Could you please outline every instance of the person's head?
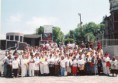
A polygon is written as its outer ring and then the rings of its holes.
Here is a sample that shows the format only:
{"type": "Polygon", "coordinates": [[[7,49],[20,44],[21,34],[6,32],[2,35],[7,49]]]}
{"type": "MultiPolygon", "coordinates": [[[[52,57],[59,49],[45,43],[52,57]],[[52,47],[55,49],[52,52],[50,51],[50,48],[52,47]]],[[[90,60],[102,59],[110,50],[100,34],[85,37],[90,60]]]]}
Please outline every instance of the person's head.
{"type": "Polygon", "coordinates": [[[80,61],[82,58],[80,55],[79,57],[80,61]]]}
{"type": "Polygon", "coordinates": [[[115,61],[115,56],[113,56],[112,61],[115,61]]]}
{"type": "Polygon", "coordinates": [[[11,55],[8,55],[8,59],[11,59],[11,55]]]}
{"type": "Polygon", "coordinates": [[[37,53],[34,55],[37,57],[40,55],[37,53]]]}
{"type": "Polygon", "coordinates": [[[105,54],[105,57],[108,57],[109,55],[107,51],[105,54]]]}
{"type": "Polygon", "coordinates": [[[47,58],[45,58],[45,61],[47,61],[47,58]]]}
{"type": "Polygon", "coordinates": [[[64,60],[64,56],[61,56],[61,60],[64,60]]]}
{"type": "Polygon", "coordinates": [[[18,57],[16,56],[14,56],[15,61],[18,57]]]}

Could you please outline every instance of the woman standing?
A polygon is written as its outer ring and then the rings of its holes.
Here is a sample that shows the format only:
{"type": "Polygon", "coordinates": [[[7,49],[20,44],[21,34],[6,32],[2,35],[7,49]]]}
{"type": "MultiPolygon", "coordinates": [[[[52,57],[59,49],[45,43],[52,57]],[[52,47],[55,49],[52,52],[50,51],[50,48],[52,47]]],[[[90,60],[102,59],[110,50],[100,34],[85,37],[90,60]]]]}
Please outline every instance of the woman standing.
{"type": "Polygon", "coordinates": [[[69,56],[67,56],[67,60],[66,61],[67,65],[66,69],[67,73],[67,75],[71,75],[71,71],[72,61],[69,56]]]}
{"type": "Polygon", "coordinates": [[[77,74],[77,68],[78,64],[76,58],[77,57],[74,57],[72,63],[72,73],[75,77],[77,74]]]}
{"type": "Polygon", "coordinates": [[[43,61],[44,71],[44,75],[46,75],[46,77],[49,73],[49,68],[47,59],[45,59],[44,63],[43,61]]]}
{"type": "Polygon", "coordinates": [[[35,63],[33,54],[30,54],[31,57],[29,61],[29,76],[34,76],[35,63]]]}
{"type": "Polygon", "coordinates": [[[27,76],[27,69],[28,63],[26,59],[25,55],[23,55],[21,61],[21,76],[23,77],[27,76]]]}
{"type": "Polygon", "coordinates": [[[39,60],[39,55],[40,54],[36,53],[34,58],[35,66],[34,73],[35,71],[35,76],[38,76],[39,74],[39,64],[40,58],[39,60]]]}
{"type": "Polygon", "coordinates": [[[55,69],[55,75],[58,76],[59,74],[60,67],[59,62],[59,58],[56,54],[54,63],[55,67],[54,65],[55,69]]]}

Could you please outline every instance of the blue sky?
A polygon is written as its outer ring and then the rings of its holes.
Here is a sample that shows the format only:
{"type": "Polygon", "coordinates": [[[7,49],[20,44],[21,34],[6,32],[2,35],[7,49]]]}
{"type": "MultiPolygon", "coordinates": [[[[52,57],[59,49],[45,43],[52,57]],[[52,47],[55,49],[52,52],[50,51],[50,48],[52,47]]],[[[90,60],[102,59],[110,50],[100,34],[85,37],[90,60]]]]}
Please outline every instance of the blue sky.
{"type": "Polygon", "coordinates": [[[103,16],[108,15],[109,15],[109,0],[1,0],[1,30],[2,38],[5,38],[5,34],[8,32],[21,32],[25,34],[28,34],[35,33],[36,28],[37,28],[42,25],[52,25],[60,27],[62,31],[66,34],[67,34],[69,30],[74,30],[79,22],[79,18],[78,13],[81,13],[82,15],[82,20],[83,24],[93,21],[93,22],[100,23],[102,20],[103,16]]]}

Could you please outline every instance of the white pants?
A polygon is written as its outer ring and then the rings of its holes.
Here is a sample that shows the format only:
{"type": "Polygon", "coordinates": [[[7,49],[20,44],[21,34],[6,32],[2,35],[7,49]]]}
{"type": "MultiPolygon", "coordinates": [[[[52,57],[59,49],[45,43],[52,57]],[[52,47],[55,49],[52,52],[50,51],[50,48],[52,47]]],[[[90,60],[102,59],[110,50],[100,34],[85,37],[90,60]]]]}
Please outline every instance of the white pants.
{"type": "Polygon", "coordinates": [[[29,76],[34,76],[34,70],[35,64],[34,63],[30,63],[29,66],[29,76]]]}
{"type": "Polygon", "coordinates": [[[110,75],[108,74],[110,74],[110,70],[109,67],[106,67],[106,74],[110,75]]]}
{"type": "Polygon", "coordinates": [[[42,64],[40,64],[40,73],[43,74],[44,74],[44,65],[42,64]]]}
{"type": "Polygon", "coordinates": [[[102,64],[103,66],[103,73],[106,74],[107,74],[106,67],[106,63],[103,62],[102,64]]]}
{"type": "Polygon", "coordinates": [[[21,75],[22,77],[26,76],[27,72],[27,68],[26,65],[22,65],[21,68],[21,75]]]}
{"type": "Polygon", "coordinates": [[[45,66],[44,64],[44,72],[45,74],[49,74],[49,67],[47,63],[45,66]]]}

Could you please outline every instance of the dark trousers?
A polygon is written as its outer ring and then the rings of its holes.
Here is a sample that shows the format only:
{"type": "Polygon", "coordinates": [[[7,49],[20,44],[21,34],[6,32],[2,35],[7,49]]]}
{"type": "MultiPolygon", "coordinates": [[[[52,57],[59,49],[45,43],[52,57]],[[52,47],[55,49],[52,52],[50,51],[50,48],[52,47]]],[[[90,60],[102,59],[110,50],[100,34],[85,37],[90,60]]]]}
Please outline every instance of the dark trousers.
{"type": "Polygon", "coordinates": [[[55,65],[55,75],[58,76],[59,74],[60,69],[60,65],[55,65]]]}
{"type": "Polygon", "coordinates": [[[11,65],[7,65],[7,77],[12,77],[12,66],[11,65]]]}
{"type": "Polygon", "coordinates": [[[18,74],[18,69],[13,69],[13,73],[16,78],[18,74]]]}
{"type": "Polygon", "coordinates": [[[85,65],[86,73],[87,75],[91,75],[92,74],[91,67],[89,62],[88,61],[85,65]]]}
{"type": "Polygon", "coordinates": [[[54,70],[55,72],[54,65],[50,64],[52,65],[49,65],[49,68],[50,74],[48,75],[53,76],[54,76],[54,70]]]}
{"type": "Polygon", "coordinates": [[[7,75],[7,64],[4,64],[4,74],[3,72],[5,78],[7,75]]]}
{"type": "Polygon", "coordinates": [[[98,74],[100,75],[102,71],[102,68],[100,67],[98,67],[98,74]]]}

